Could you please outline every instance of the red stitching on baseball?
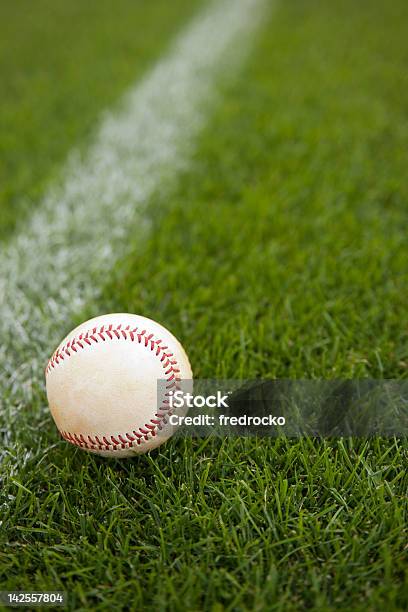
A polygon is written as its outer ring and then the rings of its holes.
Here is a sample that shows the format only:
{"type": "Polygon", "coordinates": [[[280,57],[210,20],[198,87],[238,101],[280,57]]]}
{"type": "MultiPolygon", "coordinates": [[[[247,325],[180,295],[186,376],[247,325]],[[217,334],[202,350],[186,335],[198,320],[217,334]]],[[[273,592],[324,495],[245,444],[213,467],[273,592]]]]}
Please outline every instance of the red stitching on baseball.
{"type": "MultiPolygon", "coordinates": [[[[178,375],[180,371],[176,359],[170,360],[174,353],[165,353],[169,346],[161,346],[162,339],[154,340],[154,333],[146,334],[146,330],[138,331],[138,327],[131,330],[129,324],[124,330],[121,323],[114,328],[111,323],[106,330],[104,324],[98,329],[94,328],[89,331],[71,339],[64,345],[56,350],[48,362],[44,373],[48,375],[64,358],[73,356],[70,350],[77,354],[79,347],[83,350],[92,345],[91,341],[98,343],[97,335],[102,341],[111,340],[129,340],[133,342],[137,339],[138,344],[150,349],[156,357],[159,357],[167,382],[166,389],[175,388],[180,389],[178,384],[181,380],[178,375]]],[[[168,422],[166,417],[171,415],[169,400],[164,399],[160,409],[149,422],[135,430],[115,435],[102,436],[102,440],[97,436],[92,437],[88,435],[86,440],[83,434],[60,431],[63,438],[74,445],[91,450],[97,450],[112,451],[131,448],[156,436],[157,432],[168,422]]],[[[170,394],[166,392],[166,397],[170,394]]]]}

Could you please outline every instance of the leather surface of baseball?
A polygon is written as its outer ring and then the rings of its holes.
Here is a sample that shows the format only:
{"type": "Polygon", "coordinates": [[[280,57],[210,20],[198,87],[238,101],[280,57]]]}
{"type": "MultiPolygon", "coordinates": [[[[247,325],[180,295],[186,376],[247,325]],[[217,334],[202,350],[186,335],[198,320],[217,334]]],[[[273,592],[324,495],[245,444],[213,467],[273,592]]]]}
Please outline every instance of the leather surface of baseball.
{"type": "MultiPolygon", "coordinates": [[[[46,368],[46,385],[48,401],[52,415],[61,434],[67,441],[85,450],[105,456],[126,457],[151,450],[166,441],[175,429],[167,423],[170,412],[166,393],[178,389],[181,381],[191,381],[192,373],[188,358],[179,341],[164,327],[150,319],[134,314],[119,313],[100,316],[85,322],[69,333],[51,357],[46,368]],[[158,380],[162,382],[158,393],[158,380]]],[[[187,412],[184,408],[176,410],[180,414],[187,412]]]]}

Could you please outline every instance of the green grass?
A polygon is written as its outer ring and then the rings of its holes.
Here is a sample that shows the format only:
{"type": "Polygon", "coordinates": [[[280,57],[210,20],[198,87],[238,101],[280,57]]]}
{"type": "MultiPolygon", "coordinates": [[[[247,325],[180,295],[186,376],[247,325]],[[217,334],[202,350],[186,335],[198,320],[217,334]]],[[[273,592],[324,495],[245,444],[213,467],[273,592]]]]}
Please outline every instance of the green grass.
{"type": "MultiPolygon", "coordinates": [[[[405,378],[407,374],[407,201],[408,89],[405,69],[408,55],[405,27],[408,9],[404,2],[370,2],[293,0],[279,5],[258,41],[257,49],[236,82],[227,88],[214,117],[202,136],[190,170],[186,171],[172,194],[158,194],[145,210],[153,226],[148,238],[132,245],[131,253],[114,272],[100,302],[100,311],[131,311],[153,317],[168,326],[185,343],[196,377],[342,377],[405,378]]],[[[93,458],[58,441],[49,418],[38,428],[26,429],[20,442],[35,450],[25,458],[20,448],[18,470],[13,457],[3,462],[0,546],[0,583],[3,589],[62,589],[69,592],[70,609],[199,610],[405,610],[408,606],[407,538],[408,447],[405,440],[174,440],[147,456],[121,463],[93,458]]],[[[44,392],[39,389],[33,411],[45,403],[44,392]]],[[[78,313],[80,321],[94,312],[78,313]]]]}
{"type": "Polygon", "coordinates": [[[17,479],[8,484],[10,499],[2,519],[8,530],[1,557],[4,564],[3,588],[63,588],[69,592],[71,609],[120,609],[130,605],[136,610],[225,610],[296,610],[311,607],[318,610],[403,609],[404,546],[406,542],[404,509],[402,499],[406,461],[401,445],[384,441],[320,443],[304,440],[297,442],[255,440],[199,441],[184,440],[135,461],[111,463],[67,449],[62,442],[46,451],[48,435],[36,455],[21,469],[17,479]]]}
{"type": "Polygon", "coordinates": [[[26,0],[17,0],[11,3],[2,3],[0,10],[0,63],[1,85],[0,110],[0,154],[2,162],[0,166],[0,238],[9,238],[16,225],[38,201],[52,178],[56,177],[61,164],[72,147],[80,147],[92,134],[101,112],[110,106],[126,88],[132,84],[160,54],[187,17],[192,13],[198,1],[176,0],[169,2],[165,0],[120,0],[114,5],[107,0],[56,2],[36,0],[35,11],[26,0]]]}
{"type": "Polygon", "coordinates": [[[150,207],[153,237],[146,246],[136,244],[132,255],[118,269],[117,276],[107,289],[105,309],[124,308],[147,313],[168,323],[187,341],[196,376],[252,377],[268,375],[298,377],[406,377],[408,369],[407,310],[408,287],[406,238],[408,187],[403,177],[407,160],[408,123],[400,109],[404,94],[407,108],[408,97],[399,78],[407,54],[404,35],[389,59],[386,37],[384,53],[378,47],[382,30],[398,31],[398,19],[379,8],[368,21],[364,9],[353,16],[318,4],[295,3],[276,14],[260,42],[258,52],[227,96],[203,138],[192,169],[170,201],[167,194],[150,207]],[[387,85],[393,75],[400,98],[387,85]],[[350,44],[354,33],[360,37],[354,46],[350,44]],[[327,27],[333,20],[337,35],[327,27]]]}

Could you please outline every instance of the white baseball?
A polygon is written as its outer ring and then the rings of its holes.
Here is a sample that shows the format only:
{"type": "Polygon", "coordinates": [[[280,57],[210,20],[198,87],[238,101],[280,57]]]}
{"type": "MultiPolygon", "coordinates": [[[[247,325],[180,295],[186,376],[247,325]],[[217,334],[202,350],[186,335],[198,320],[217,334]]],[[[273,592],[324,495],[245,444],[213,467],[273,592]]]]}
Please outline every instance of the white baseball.
{"type": "Polygon", "coordinates": [[[167,329],[150,319],[132,314],[108,314],[88,320],[70,332],[55,351],[46,368],[46,387],[50,409],[58,429],[65,440],[85,450],[105,456],[124,457],[151,450],[166,441],[173,434],[174,426],[170,426],[168,418],[171,412],[167,393],[178,388],[182,381],[191,381],[192,373],[188,358],[181,344],[167,329]],[[165,380],[162,396],[158,398],[158,380],[165,380]]]}

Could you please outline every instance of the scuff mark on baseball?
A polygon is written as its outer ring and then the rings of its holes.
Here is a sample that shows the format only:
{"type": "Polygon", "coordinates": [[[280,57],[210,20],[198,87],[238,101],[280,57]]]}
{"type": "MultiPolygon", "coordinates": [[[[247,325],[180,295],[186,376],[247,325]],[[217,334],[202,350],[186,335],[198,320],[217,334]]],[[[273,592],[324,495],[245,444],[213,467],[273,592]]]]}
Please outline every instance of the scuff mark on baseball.
{"type": "Polygon", "coordinates": [[[165,328],[153,320],[135,314],[117,313],[100,316],[87,321],[70,332],[60,344],[48,362],[45,373],[48,402],[55,422],[63,438],[82,449],[105,456],[127,457],[146,452],[162,444],[174,433],[175,427],[169,425],[168,416],[173,413],[184,414],[188,411],[184,408],[170,410],[167,393],[181,388],[192,391],[192,372],[188,358],[180,342],[165,328]]]}

